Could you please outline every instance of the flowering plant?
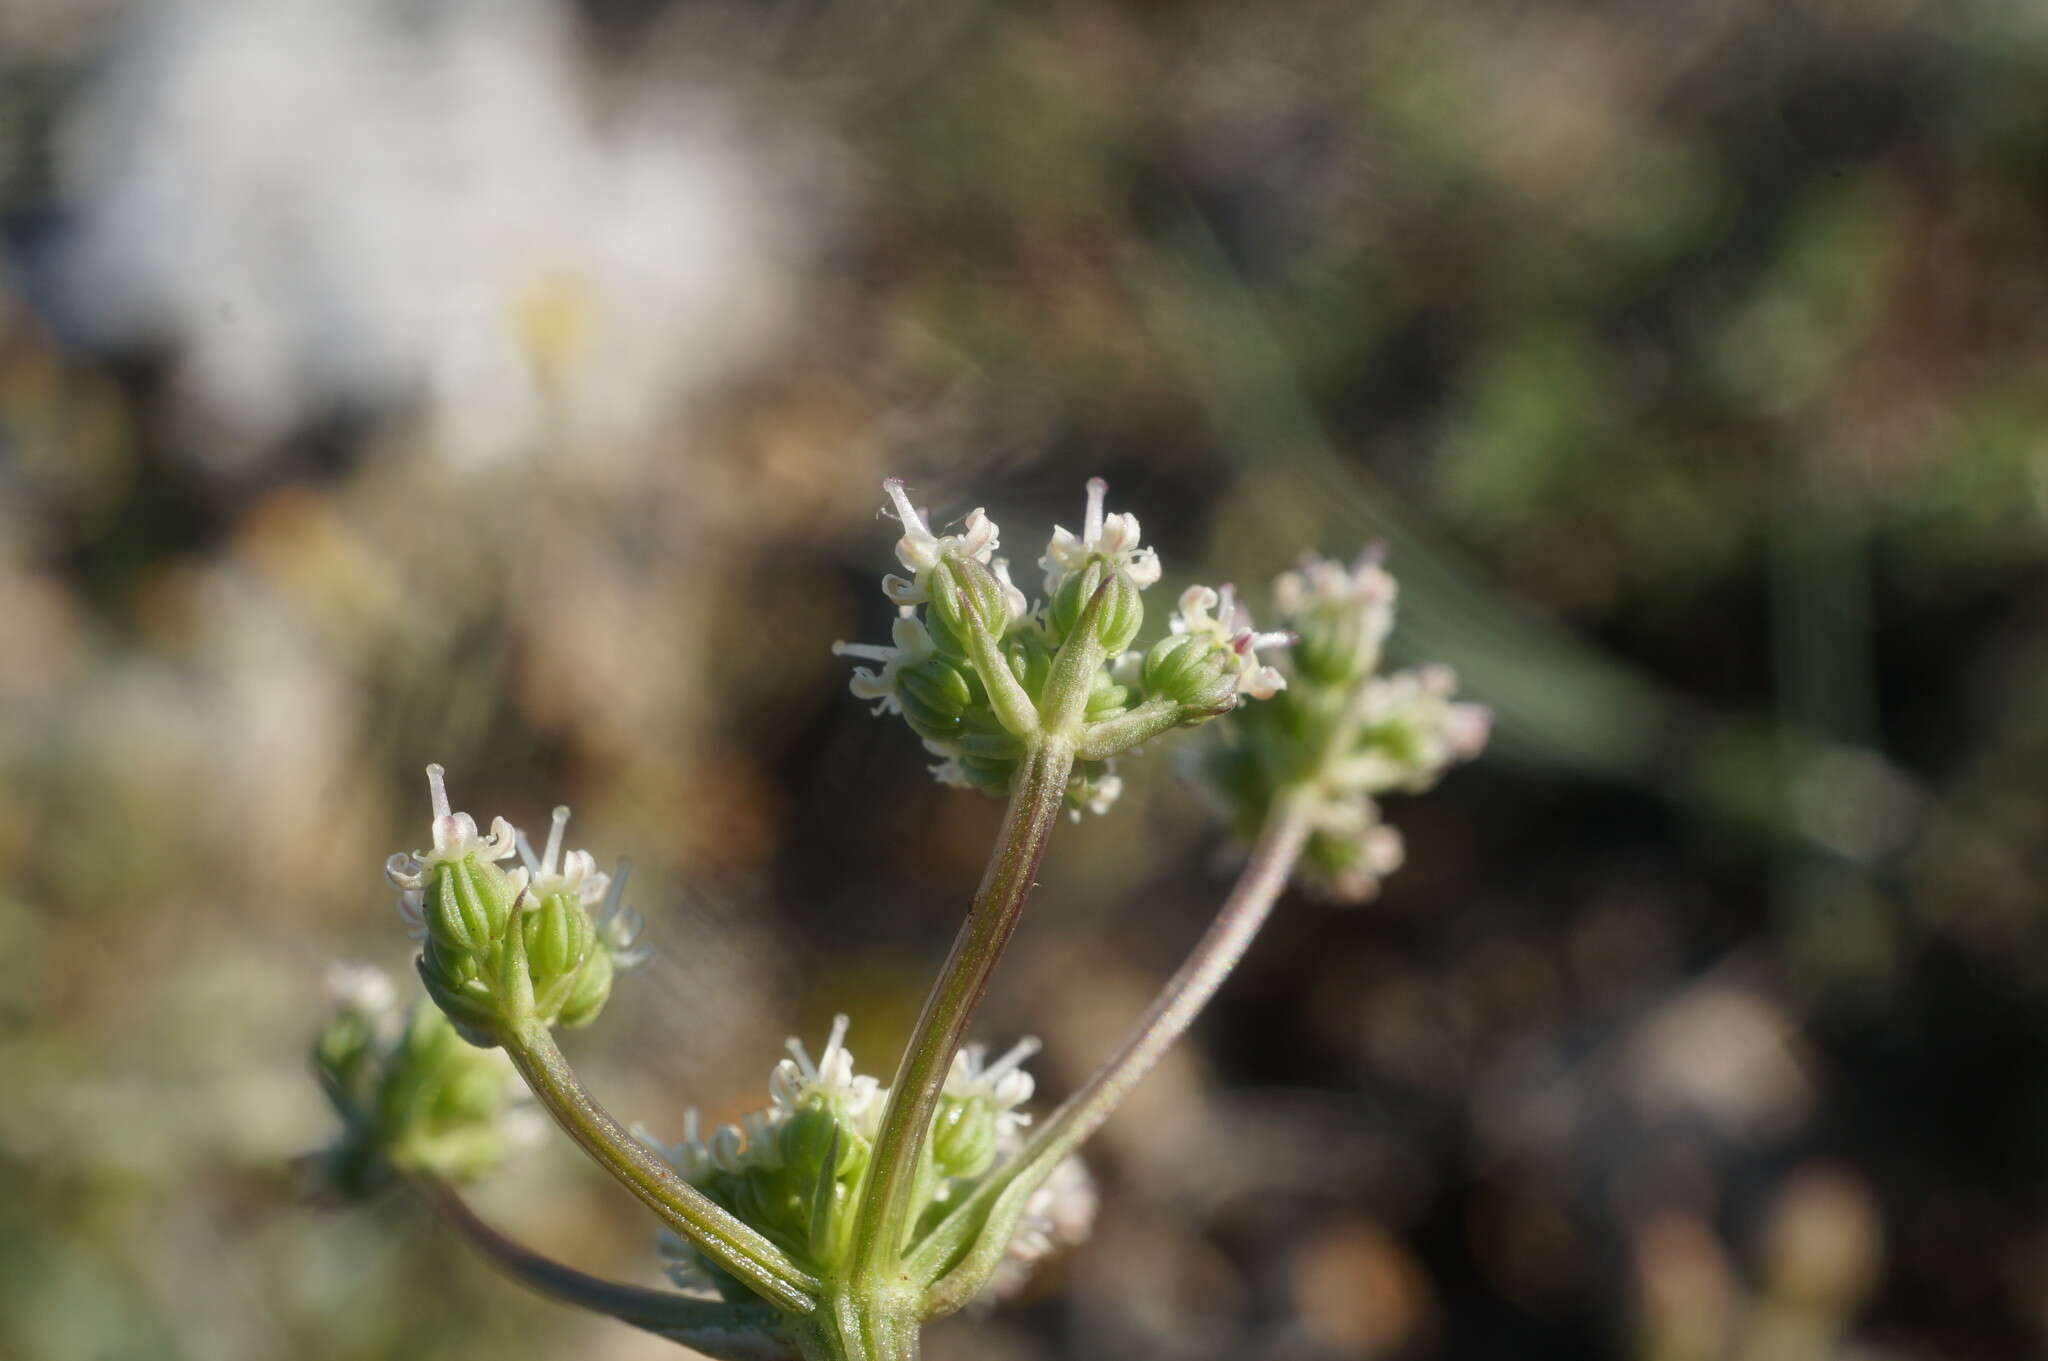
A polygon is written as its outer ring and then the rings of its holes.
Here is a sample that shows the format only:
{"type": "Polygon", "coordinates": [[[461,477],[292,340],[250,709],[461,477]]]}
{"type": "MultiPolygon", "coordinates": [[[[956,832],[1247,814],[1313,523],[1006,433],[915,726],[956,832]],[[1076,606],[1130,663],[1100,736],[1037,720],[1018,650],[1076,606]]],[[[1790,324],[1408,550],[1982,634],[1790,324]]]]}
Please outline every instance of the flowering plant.
{"type": "Polygon", "coordinates": [[[1362,899],[1399,861],[1399,842],[1373,800],[1391,790],[1420,790],[1485,743],[1486,711],[1450,699],[1455,683],[1442,667],[1380,676],[1380,646],[1392,623],[1394,583],[1371,556],[1350,569],[1311,558],[1277,584],[1283,631],[1259,632],[1230,588],[1188,587],[1163,637],[1141,650],[1145,593],[1163,574],[1133,515],[1105,513],[1106,486],[1095,479],[1079,534],[1056,526],[1041,560],[1045,594],[1033,602],[1011,580],[996,524],[976,508],[957,534],[939,535],[896,480],[884,484],[903,532],[883,590],[899,611],[890,645],[834,644],[856,661],[852,693],[904,721],[935,757],[938,780],[1007,798],[1007,812],[985,875],[890,1081],[857,1072],[842,1015],[815,1056],[796,1038],[769,1076],[767,1106],[706,1135],[691,1111],[675,1144],[623,1127],[578,1081],[554,1035],[596,1021],[620,972],[638,961],[639,915],[623,905],[625,868],[606,876],[587,852],[563,849],[569,810],[557,809],[542,853],[500,817],[483,836],[469,814],[453,811],[440,766],[430,766],[432,849],[393,856],[386,869],[416,940],[425,1001],[400,1023],[388,981],[351,969],[334,975],[338,1013],[315,1047],[316,1066],[346,1131],[324,1162],[337,1189],[364,1192],[400,1175],[421,1182],[455,1227],[496,1264],[532,1288],[721,1357],[893,1361],[916,1356],[921,1325],[1020,1280],[1038,1258],[1086,1234],[1095,1194],[1077,1151],[1216,992],[1295,871],[1336,896],[1362,899]],[[968,1038],[981,997],[1027,902],[1058,814],[1108,813],[1122,788],[1114,762],[1144,743],[1233,715],[1197,764],[1250,844],[1247,862],[1215,921],[1116,1053],[1045,1119],[1029,1117],[1031,1038],[994,1057],[968,1038]],[[533,1121],[506,1089],[507,1064],[539,1109],[656,1214],[673,1293],[594,1279],[503,1238],[468,1211],[451,1185],[495,1167],[533,1121]]]}

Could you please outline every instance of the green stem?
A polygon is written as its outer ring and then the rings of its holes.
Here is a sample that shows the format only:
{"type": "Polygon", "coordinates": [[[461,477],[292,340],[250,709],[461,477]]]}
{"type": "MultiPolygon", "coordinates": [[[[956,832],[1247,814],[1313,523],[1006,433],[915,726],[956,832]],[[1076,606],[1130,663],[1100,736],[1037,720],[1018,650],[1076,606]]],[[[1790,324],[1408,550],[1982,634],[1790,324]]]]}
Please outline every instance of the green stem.
{"type": "Polygon", "coordinates": [[[1179,702],[1163,696],[1156,696],[1121,714],[1085,725],[1077,749],[1077,759],[1099,760],[1116,755],[1178,726],[1184,721],[1185,711],[1179,702]]]}
{"type": "Polygon", "coordinates": [[[442,1219],[498,1270],[535,1292],[556,1301],[596,1312],[683,1344],[718,1361],[794,1361],[795,1348],[774,1334],[783,1324],[783,1315],[760,1304],[736,1304],[647,1289],[588,1275],[511,1240],[480,1220],[451,1186],[433,1177],[422,1177],[418,1183],[442,1219]]]}
{"type": "Polygon", "coordinates": [[[1050,833],[1062,804],[1074,757],[1072,741],[1063,734],[1044,734],[1030,747],[1020,765],[996,850],[898,1067],[876,1141],[854,1233],[853,1280],[864,1291],[894,1291],[900,1288],[899,1261],[910,1225],[912,1194],[941,1091],[955,1055],[1034,884],[1050,833]]]}
{"type": "Polygon", "coordinates": [[[914,1298],[904,1301],[874,1299],[848,1292],[832,1299],[797,1336],[805,1349],[806,1361],[918,1361],[920,1350],[920,1322],[914,1298]]]}
{"type": "Polygon", "coordinates": [[[807,1315],[815,1309],[822,1283],[797,1266],[779,1248],[676,1175],[659,1157],[632,1136],[583,1088],[545,1025],[531,1023],[502,1036],[507,1053],[551,1117],[598,1163],[677,1232],[698,1246],[710,1259],[778,1308],[807,1315]]]}
{"type": "Polygon", "coordinates": [[[977,1293],[1003,1254],[1026,1201],[1060,1163],[1087,1139],[1185,1031],[1241,959],[1283,889],[1308,836],[1309,789],[1297,787],[1277,800],[1244,868],[1212,924],[1112,1058],[1044,1123],[1018,1157],[991,1177],[921,1244],[904,1265],[915,1280],[935,1282],[927,1296],[928,1318],[955,1311],[977,1293]],[[974,1235],[972,1248],[955,1262],[968,1235],[974,1235]]]}

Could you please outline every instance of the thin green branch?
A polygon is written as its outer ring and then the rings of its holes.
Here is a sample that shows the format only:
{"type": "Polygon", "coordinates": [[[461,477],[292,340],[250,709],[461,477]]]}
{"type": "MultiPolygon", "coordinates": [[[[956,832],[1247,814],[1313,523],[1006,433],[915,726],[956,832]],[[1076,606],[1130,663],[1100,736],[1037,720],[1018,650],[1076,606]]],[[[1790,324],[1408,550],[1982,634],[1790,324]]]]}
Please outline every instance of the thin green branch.
{"type": "Polygon", "coordinates": [[[895,1280],[909,1225],[912,1195],[934,1115],[953,1058],[1032,890],[1050,833],[1062,804],[1074,757],[1072,742],[1063,734],[1046,734],[1035,742],[1021,761],[995,853],[899,1064],[878,1134],[854,1232],[854,1276],[872,1288],[895,1280]]]}
{"type": "Polygon", "coordinates": [[[499,1271],[546,1298],[608,1316],[689,1347],[719,1361],[797,1361],[797,1349],[771,1334],[784,1317],[768,1306],[694,1298],[602,1279],[569,1267],[512,1240],[480,1220],[451,1186],[435,1178],[423,1177],[418,1183],[441,1218],[499,1271]]]}
{"type": "Polygon", "coordinates": [[[1077,758],[1083,760],[1099,760],[1114,756],[1181,725],[1185,717],[1184,707],[1177,701],[1164,696],[1153,696],[1135,707],[1113,717],[1086,724],[1077,747],[1077,758]]]}
{"type": "Polygon", "coordinates": [[[698,1246],[704,1254],[772,1304],[790,1313],[809,1314],[815,1309],[822,1283],[796,1265],[782,1250],[676,1175],[660,1158],[631,1135],[584,1089],[545,1026],[535,1023],[503,1037],[507,1052],[542,1104],[572,1139],[674,1230],[698,1246]]]}
{"type": "Polygon", "coordinates": [[[1243,956],[1281,892],[1308,838],[1307,797],[1297,789],[1276,803],[1246,865],[1210,927],[1131,1031],[1120,1050],[1048,1119],[1017,1158],[993,1175],[918,1246],[904,1266],[916,1280],[933,1283],[927,1298],[928,1317],[956,1311],[977,1293],[1000,1259],[1029,1198],[1059,1164],[1086,1140],[1188,1027],[1243,956]],[[954,1262],[971,1236],[975,1246],[954,1262]]]}

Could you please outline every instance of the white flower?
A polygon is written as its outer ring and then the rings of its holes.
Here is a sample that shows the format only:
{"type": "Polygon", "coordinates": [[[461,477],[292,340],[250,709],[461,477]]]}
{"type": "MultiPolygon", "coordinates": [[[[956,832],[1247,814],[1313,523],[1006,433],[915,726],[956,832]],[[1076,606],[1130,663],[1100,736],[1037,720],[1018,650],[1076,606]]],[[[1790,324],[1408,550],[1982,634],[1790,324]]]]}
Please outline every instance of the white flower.
{"type": "Polygon", "coordinates": [[[742,1116],[741,1122],[722,1125],[710,1136],[707,1145],[711,1161],[716,1170],[734,1176],[741,1175],[757,1167],[771,1168],[780,1164],[778,1142],[771,1133],[774,1124],[761,1111],[742,1116]]]}
{"type": "Polygon", "coordinates": [[[1257,649],[1284,646],[1293,641],[1290,632],[1255,632],[1248,611],[1236,601],[1234,587],[1227,584],[1216,590],[1199,585],[1189,587],[1180,597],[1178,613],[1168,622],[1172,634],[1207,634],[1238,657],[1237,691],[1266,700],[1286,687],[1286,677],[1275,667],[1259,662],[1257,649]]]}
{"type": "Polygon", "coordinates": [[[1078,775],[1071,777],[1067,794],[1070,819],[1076,823],[1081,822],[1084,811],[1099,816],[1106,815],[1120,797],[1125,782],[1111,768],[1094,778],[1078,775]]]}
{"type": "Polygon", "coordinates": [[[993,1110],[998,1144],[1007,1144],[1022,1126],[1028,1124],[1031,1117],[1015,1109],[1029,1100],[1035,1089],[1034,1079],[1021,1066],[1043,1047],[1037,1037],[1026,1036],[993,1062],[988,1062],[986,1046],[971,1043],[956,1052],[944,1086],[945,1096],[958,1101],[984,1100],[993,1110]]]}
{"type": "MultiPolygon", "coordinates": [[[[445,786],[445,770],[437,763],[426,767],[433,813],[433,843],[432,850],[396,853],[386,861],[386,877],[400,892],[399,911],[415,939],[425,936],[423,916],[424,895],[438,865],[460,862],[475,856],[493,862],[511,858],[517,851],[518,833],[504,817],[494,818],[490,836],[479,836],[475,820],[468,813],[452,812],[445,786]]],[[[515,899],[526,888],[527,872],[522,866],[509,874],[515,899]]]]}
{"type": "Polygon", "coordinates": [[[1322,604],[1363,605],[1386,610],[1389,624],[1397,592],[1396,580],[1382,566],[1383,551],[1376,546],[1363,552],[1349,570],[1336,561],[1310,554],[1303,557],[1299,567],[1276,578],[1274,585],[1274,602],[1282,615],[1292,617],[1322,604]]]}
{"type": "Polygon", "coordinates": [[[1083,531],[1079,536],[1056,524],[1040,566],[1045,572],[1045,588],[1048,595],[1054,594],[1069,574],[1082,570],[1092,558],[1101,557],[1126,574],[1140,590],[1158,582],[1162,568],[1156,551],[1140,546],[1140,525],[1134,514],[1103,514],[1107,485],[1101,477],[1089,479],[1083,531]]]}
{"type": "Polygon", "coordinates": [[[785,1041],[792,1057],[779,1061],[770,1078],[772,1123],[778,1123],[811,1104],[822,1104],[854,1131],[870,1138],[875,1133],[884,1101],[884,1090],[876,1077],[856,1073],[851,1052],[843,1045],[850,1019],[843,1013],[836,1016],[826,1044],[815,1063],[798,1037],[792,1036],[785,1041]]]}
{"type": "Polygon", "coordinates": [[[1321,872],[1306,864],[1302,871],[1310,882],[1343,903],[1365,903],[1377,896],[1382,880],[1396,872],[1405,861],[1405,844],[1399,830],[1381,820],[1380,806],[1365,794],[1353,791],[1336,793],[1319,801],[1309,815],[1314,833],[1349,848],[1351,856],[1341,869],[1321,872]]]}
{"type": "Polygon", "coordinates": [[[1451,764],[1476,757],[1490,737],[1491,711],[1483,705],[1450,701],[1458,683],[1454,670],[1439,663],[1369,681],[1365,717],[1368,740],[1364,749],[1338,764],[1332,779],[1345,787],[1372,793],[1395,789],[1418,793],[1432,786],[1451,764]],[[1396,742],[1377,742],[1370,739],[1375,734],[1399,733],[1396,742]]]}
{"type": "Polygon", "coordinates": [[[55,293],[85,335],[114,343],[170,341],[179,395],[196,401],[220,437],[194,443],[209,462],[251,455],[323,410],[421,411],[447,454],[479,461],[567,444],[586,454],[633,448],[674,429],[680,411],[750,360],[793,315],[795,271],[819,234],[816,215],[781,212],[757,146],[720,133],[719,104],[701,84],[681,96],[642,80],[594,79],[568,5],[498,0],[429,4],[319,0],[160,0],[141,6],[73,105],[58,169],[73,208],[54,271],[55,293]]]}
{"type": "Polygon", "coordinates": [[[392,979],[384,970],[372,965],[335,960],[327,966],[323,977],[324,989],[330,1004],[336,1009],[371,1019],[379,1019],[392,1012],[396,1005],[397,995],[392,979]]]}
{"type": "Polygon", "coordinates": [[[596,869],[595,858],[586,850],[563,852],[563,839],[570,812],[568,806],[558,806],[552,811],[550,832],[544,854],[537,858],[523,833],[515,834],[518,853],[530,877],[529,887],[534,899],[540,900],[564,893],[572,895],[580,906],[588,908],[604,898],[611,877],[596,869]]]}
{"type": "Polygon", "coordinates": [[[927,768],[936,781],[945,786],[964,789],[975,788],[974,782],[970,780],[960,760],[959,753],[949,745],[930,739],[924,739],[924,746],[929,753],[941,757],[940,761],[927,768]]]}
{"type": "Polygon", "coordinates": [[[651,956],[651,948],[637,943],[644,926],[644,917],[637,909],[624,905],[623,896],[632,865],[630,860],[621,858],[613,875],[596,877],[607,880],[605,891],[594,920],[597,936],[611,952],[615,968],[623,971],[636,968],[651,956]]]}
{"type": "Polygon", "coordinates": [[[938,537],[931,530],[923,514],[910,501],[902,479],[885,479],[884,487],[894,506],[893,514],[906,530],[895,549],[900,563],[913,574],[910,581],[892,574],[884,578],[884,591],[897,606],[907,607],[927,601],[926,583],[929,572],[946,556],[968,557],[989,565],[999,542],[999,527],[978,507],[965,516],[963,534],[938,537]]]}
{"type": "Polygon", "coordinates": [[[1007,559],[995,558],[991,564],[992,571],[1002,587],[1007,615],[1012,622],[1022,619],[1029,609],[1029,604],[1022,590],[1015,585],[1011,577],[1007,559]]]}
{"type": "Polygon", "coordinates": [[[848,684],[855,697],[876,701],[874,714],[901,713],[901,705],[896,693],[898,675],[903,669],[918,665],[935,654],[935,647],[925,626],[915,616],[905,613],[892,624],[893,647],[835,641],[832,646],[833,654],[883,663],[879,672],[857,666],[848,684]]]}

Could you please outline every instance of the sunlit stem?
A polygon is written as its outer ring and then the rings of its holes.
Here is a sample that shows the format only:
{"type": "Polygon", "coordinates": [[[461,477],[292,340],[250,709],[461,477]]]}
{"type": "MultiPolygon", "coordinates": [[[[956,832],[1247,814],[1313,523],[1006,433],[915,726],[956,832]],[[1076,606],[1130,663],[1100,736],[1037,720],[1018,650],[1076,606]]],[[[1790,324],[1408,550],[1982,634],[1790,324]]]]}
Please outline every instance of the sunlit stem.
{"type": "Polygon", "coordinates": [[[499,1271],[546,1298],[608,1316],[680,1343],[720,1361],[767,1361],[798,1356],[795,1347],[773,1335],[783,1316],[765,1305],[698,1299],[602,1279],[567,1266],[510,1239],[479,1219],[453,1188],[435,1178],[422,1178],[419,1185],[442,1219],[499,1271]]]}
{"type": "Polygon", "coordinates": [[[923,1240],[904,1266],[914,1280],[931,1283],[925,1301],[928,1318],[958,1310],[982,1288],[998,1263],[1031,1196],[1064,1159],[1079,1148],[1190,1025],[1240,961],[1283,890],[1309,836],[1312,811],[1322,796],[1327,773],[1348,754],[1364,721],[1371,691],[1360,683],[1324,729],[1316,766],[1279,791],[1244,867],[1213,922],[1113,1056],[1038,1129],[1022,1153],[992,1175],[923,1240]]]}
{"type": "Polygon", "coordinates": [[[917,1175],[944,1082],[994,969],[1013,932],[1031,890],[1072,769],[1073,745],[1063,734],[1041,735],[1020,764],[996,849],[950,953],[929,996],[895,1076],[876,1141],[854,1233],[853,1282],[856,1289],[901,1292],[899,1262],[908,1232],[917,1175]]]}
{"type": "Polygon", "coordinates": [[[1180,725],[1186,717],[1184,706],[1177,701],[1164,696],[1154,696],[1125,712],[1084,726],[1077,748],[1077,760],[1100,760],[1114,756],[1180,725]]]}
{"type": "Polygon", "coordinates": [[[1192,1023],[1245,953],[1283,889],[1308,836],[1307,801],[1298,794],[1276,804],[1242,872],[1210,927],[1110,1060],[1038,1129],[1016,1160],[994,1174],[922,1244],[904,1266],[917,1280],[936,1281],[926,1299],[930,1318],[957,1310],[980,1289],[1004,1252],[1024,1204],[1062,1160],[1079,1148],[1192,1023]],[[948,1260],[962,1248],[961,1239],[986,1217],[989,1227],[957,1263],[948,1260]]]}
{"type": "Polygon", "coordinates": [[[545,1109],[583,1150],[674,1230],[698,1246],[705,1255],[775,1306],[793,1313],[808,1313],[815,1308],[820,1283],[788,1258],[779,1248],[676,1175],[658,1156],[632,1136],[584,1089],[544,1024],[530,1022],[503,1035],[504,1048],[545,1109]]]}

